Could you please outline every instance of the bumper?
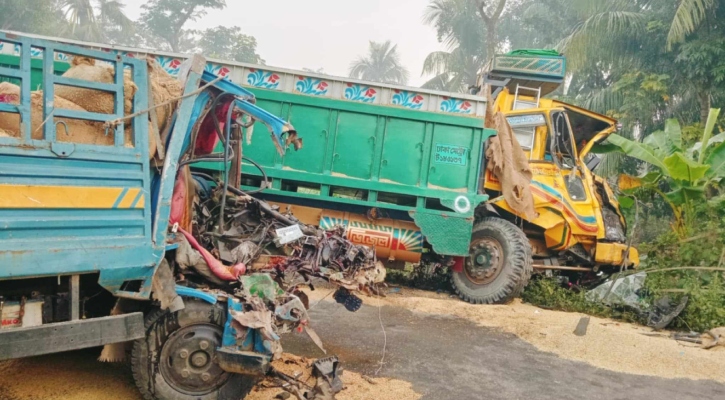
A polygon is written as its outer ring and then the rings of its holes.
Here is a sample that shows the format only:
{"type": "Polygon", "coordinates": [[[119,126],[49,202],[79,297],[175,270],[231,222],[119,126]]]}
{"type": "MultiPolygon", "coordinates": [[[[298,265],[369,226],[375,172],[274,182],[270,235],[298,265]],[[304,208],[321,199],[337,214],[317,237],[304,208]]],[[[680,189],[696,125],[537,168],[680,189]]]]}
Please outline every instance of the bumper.
{"type": "MultiPolygon", "coordinates": [[[[623,262],[625,253],[627,249],[627,245],[622,243],[597,243],[596,248],[596,254],[595,261],[600,264],[619,265],[623,262]]],[[[629,250],[629,255],[625,266],[636,268],[639,264],[639,254],[637,249],[632,246],[629,250]]]]}
{"type": "Polygon", "coordinates": [[[130,314],[48,324],[35,327],[4,329],[0,331],[0,360],[32,356],[74,350],[139,339],[145,337],[143,314],[139,312],[130,314]]]}

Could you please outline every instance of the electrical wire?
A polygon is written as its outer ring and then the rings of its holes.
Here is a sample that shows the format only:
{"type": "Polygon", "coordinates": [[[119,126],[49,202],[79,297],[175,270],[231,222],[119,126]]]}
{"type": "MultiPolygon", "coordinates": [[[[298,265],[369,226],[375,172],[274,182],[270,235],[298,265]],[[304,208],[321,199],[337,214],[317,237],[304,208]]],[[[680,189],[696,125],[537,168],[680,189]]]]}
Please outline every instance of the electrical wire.
{"type": "Polygon", "coordinates": [[[268,185],[268,177],[266,173],[266,172],[262,166],[253,160],[243,156],[242,159],[247,161],[251,164],[255,166],[261,172],[263,179],[263,186],[258,189],[257,189],[250,191],[244,191],[242,192],[249,195],[258,193],[266,189],[268,185]]]}

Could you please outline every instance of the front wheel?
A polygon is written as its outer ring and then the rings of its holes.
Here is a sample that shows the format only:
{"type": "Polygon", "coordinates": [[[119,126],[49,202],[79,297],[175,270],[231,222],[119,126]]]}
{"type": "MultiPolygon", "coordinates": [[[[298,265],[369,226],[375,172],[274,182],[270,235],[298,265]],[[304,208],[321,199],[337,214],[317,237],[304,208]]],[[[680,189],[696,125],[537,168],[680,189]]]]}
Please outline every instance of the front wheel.
{"type": "Polygon", "coordinates": [[[468,255],[461,271],[452,273],[452,282],[455,289],[460,298],[468,302],[476,304],[505,304],[519,296],[527,284],[533,271],[531,246],[523,231],[510,222],[499,218],[489,217],[483,219],[474,226],[468,255]]]}
{"type": "Polygon", "coordinates": [[[216,348],[221,346],[222,336],[226,313],[221,304],[213,305],[197,300],[185,299],[185,309],[173,313],[157,309],[149,313],[145,318],[146,337],[135,341],[133,345],[131,361],[134,380],[138,388],[146,400],[195,400],[240,399],[254,384],[253,378],[226,372],[220,368],[215,359],[216,348]]]}

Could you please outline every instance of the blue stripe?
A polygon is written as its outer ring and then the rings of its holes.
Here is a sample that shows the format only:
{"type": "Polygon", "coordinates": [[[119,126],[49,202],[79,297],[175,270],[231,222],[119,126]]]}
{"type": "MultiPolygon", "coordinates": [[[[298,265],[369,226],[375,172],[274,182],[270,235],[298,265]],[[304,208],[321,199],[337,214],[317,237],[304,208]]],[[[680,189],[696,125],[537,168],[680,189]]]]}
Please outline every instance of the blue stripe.
{"type": "Polygon", "coordinates": [[[112,208],[117,208],[127,193],[129,189],[130,188],[124,188],[119,196],[113,205],[112,208]]]}
{"type": "Polygon", "coordinates": [[[587,217],[577,214],[572,206],[562,198],[561,193],[557,192],[552,188],[546,185],[536,181],[532,181],[532,183],[550,194],[555,197],[559,198],[564,204],[570,208],[570,211],[576,215],[578,219],[579,219],[586,223],[591,224],[596,224],[596,218],[591,216],[587,217]]]}
{"type": "Polygon", "coordinates": [[[143,190],[139,190],[139,191],[136,196],[131,205],[130,208],[135,208],[138,202],[143,194],[143,190]]]}

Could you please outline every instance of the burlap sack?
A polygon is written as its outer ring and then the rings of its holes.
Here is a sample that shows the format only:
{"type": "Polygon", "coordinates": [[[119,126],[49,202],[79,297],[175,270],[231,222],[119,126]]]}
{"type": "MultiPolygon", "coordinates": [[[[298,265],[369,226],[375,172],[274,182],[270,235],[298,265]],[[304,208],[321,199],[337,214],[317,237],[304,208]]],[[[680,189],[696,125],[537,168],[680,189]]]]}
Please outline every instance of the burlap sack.
{"type": "Polygon", "coordinates": [[[494,112],[493,107],[494,102],[489,87],[485,127],[495,129],[498,134],[489,139],[486,151],[487,168],[492,171],[494,176],[500,181],[504,198],[513,211],[530,221],[536,218],[533,196],[530,189],[530,185],[532,178],[532,173],[529,167],[528,160],[505,116],[502,112],[494,112]]]}
{"type": "MultiPolygon", "coordinates": [[[[113,94],[96,90],[85,89],[67,86],[55,85],[55,94],[76,104],[91,112],[110,114],[114,113],[114,98],[113,94]]],[[[72,67],[62,75],[65,77],[103,83],[114,83],[114,68],[109,65],[95,65],[95,60],[87,57],[77,56],[72,59],[72,67]]],[[[124,73],[124,114],[130,114],[133,109],[133,99],[138,89],[131,76],[131,71],[127,69],[124,73]]]]}
{"type": "MultiPolygon", "coordinates": [[[[183,88],[182,83],[172,76],[152,57],[147,57],[148,70],[154,105],[159,105],[169,100],[179,98],[183,92],[183,88]]],[[[160,132],[165,130],[175,109],[178,101],[166,106],[156,108],[156,114],[160,132]]]]}
{"type": "MultiPolygon", "coordinates": [[[[114,136],[110,131],[107,137],[102,123],[65,118],[54,118],[46,123],[56,123],[56,141],[61,142],[68,142],[111,146],[114,142],[114,136]],[[58,123],[62,121],[64,124],[58,123]]],[[[43,139],[43,129],[39,129],[43,123],[43,91],[31,92],[31,138],[38,139],[43,139]]],[[[0,129],[14,137],[20,137],[20,115],[13,113],[0,113],[0,129]]],[[[7,82],[2,82],[0,86],[0,101],[11,104],[19,104],[20,96],[20,87],[7,82]]],[[[56,95],[53,103],[56,109],[66,109],[78,111],[87,111],[78,105],[56,95]]],[[[130,130],[126,130],[126,146],[132,146],[130,130]]]]}

